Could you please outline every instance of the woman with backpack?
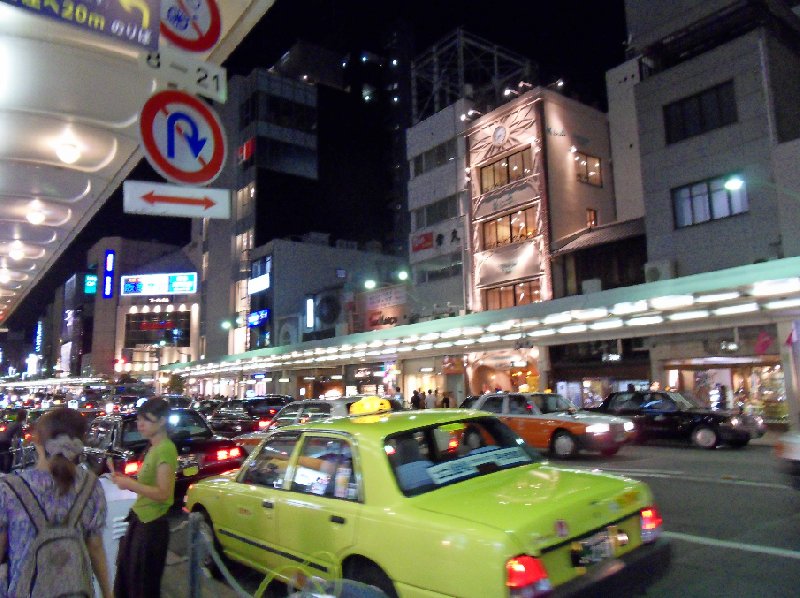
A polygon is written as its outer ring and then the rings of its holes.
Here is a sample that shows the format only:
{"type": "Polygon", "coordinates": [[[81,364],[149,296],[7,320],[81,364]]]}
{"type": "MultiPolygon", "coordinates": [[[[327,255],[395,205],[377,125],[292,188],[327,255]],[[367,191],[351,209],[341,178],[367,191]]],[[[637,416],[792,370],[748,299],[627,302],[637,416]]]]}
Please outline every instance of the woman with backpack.
{"type": "Polygon", "coordinates": [[[157,598],[160,594],[161,581],[165,565],[169,538],[169,525],[167,514],[174,501],[174,489],[177,466],[177,449],[166,433],[170,406],[165,399],[153,398],[146,401],[137,411],[137,431],[150,442],[136,480],[122,474],[114,472],[111,479],[120,488],[135,492],[138,496],[128,517],[129,526],[120,543],[114,588],[115,598],[157,598]]]}
{"type": "Polygon", "coordinates": [[[0,595],[14,597],[69,595],[94,597],[92,573],[96,576],[103,598],[112,597],[102,536],[106,518],[106,502],[104,493],[96,475],[75,465],[83,450],[83,440],[86,430],[86,421],[75,409],[57,408],[41,416],[33,428],[32,438],[38,457],[36,468],[23,470],[0,479],[0,557],[7,558],[7,577],[0,586],[0,595]]]}

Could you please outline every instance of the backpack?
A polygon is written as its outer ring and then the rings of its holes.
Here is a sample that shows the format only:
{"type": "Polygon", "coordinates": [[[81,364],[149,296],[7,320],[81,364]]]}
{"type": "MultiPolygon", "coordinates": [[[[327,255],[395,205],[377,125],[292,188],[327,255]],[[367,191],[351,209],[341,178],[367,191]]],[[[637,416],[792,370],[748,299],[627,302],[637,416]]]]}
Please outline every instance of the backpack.
{"type": "Polygon", "coordinates": [[[82,528],[77,525],[95,486],[96,477],[92,472],[86,471],[75,500],[63,522],[49,522],[44,510],[28,484],[22,477],[15,475],[5,476],[4,481],[20,502],[36,529],[36,536],[31,544],[17,583],[16,596],[35,598],[94,598],[94,593],[91,563],[82,528]]]}

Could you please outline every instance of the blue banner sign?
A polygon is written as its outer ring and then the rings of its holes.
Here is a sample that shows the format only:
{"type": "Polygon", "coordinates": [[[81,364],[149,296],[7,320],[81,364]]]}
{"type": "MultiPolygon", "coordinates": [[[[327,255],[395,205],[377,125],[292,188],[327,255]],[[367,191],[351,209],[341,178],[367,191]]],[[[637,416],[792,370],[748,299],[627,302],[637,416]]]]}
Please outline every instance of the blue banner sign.
{"type": "Polygon", "coordinates": [[[121,295],[170,295],[193,294],[197,292],[197,284],[198,276],[196,272],[188,272],[186,273],[175,273],[128,275],[121,277],[121,295]]]}
{"type": "Polygon", "coordinates": [[[151,50],[157,50],[159,39],[161,0],[0,0],[2,2],[75,27],[109,37],[124,43],[151,50]]]}

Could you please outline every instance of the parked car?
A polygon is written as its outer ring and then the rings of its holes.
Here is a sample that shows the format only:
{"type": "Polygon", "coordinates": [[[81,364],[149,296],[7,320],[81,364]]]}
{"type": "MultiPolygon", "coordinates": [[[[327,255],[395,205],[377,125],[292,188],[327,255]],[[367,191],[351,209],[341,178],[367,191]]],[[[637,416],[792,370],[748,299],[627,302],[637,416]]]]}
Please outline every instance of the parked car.
{"type": "Polygon", "coordinates": [[[267,395],[240,400],[232,400],[223,404],[208,418],[208,422],[215,433],[230,438],[244,433],[261,430],[266,430],[276,414],[284,406],[294,400],[290,395],[267,395]]]}
{"type": "Polygon", "coordinates": [[[796,431],[789,431],[780,436],[775,446],[775,453],[781,463],[781,467],[788,477],[794,488],[800,490],[800,432],[796,431]]]}
{"type": "Polygon", "coordinates": [[[724,443],[737,448],[746,446],[752,438],[760,438],[767,431],[763,419],[759,416],[722,410],[713,410],[678,392],[656,391],[626,391],[611,393],[599,407],[589,412],[614,414],[631,417],[636,427],[636,441],[641,442],[656,439],[664,439],[688,441],[701,448],[712,449],[724,443]]]}
{"type": "MultiPolygon", "coordinates": [[[[214,475],[240,467],[243,460],[243,451],[228,439],[216,436],[199,413],[190,409],[172,409],[168,417],[168,432],[178,451],[179,459],[176,483],[176,495],[182,496],[189,484],[210,475],[214,475]]],[[[148,443],[137,430],[136,415],[130,413],[100,416],[94,419],[89,426],[84,453],[85,461],[91,470],[99,475],[108,471],[106,461],[107,457],[112,457],[115,471],[135,476],[140,469],[148,443]]]]}
{"type": "Polygon", "coordinates": [[[614,455],[627,442],[633,439],[634,423],[627,418],[578,411],[570,402],[561,395],[553,393],[489,393],[478,397],[466,399],[462,406],[494,413],[534,448],[548,452],[557,457],[568,458],[575,456],[579,451],[598,452],[606,456],[614,455]]]}
{"type": "MultiPolygon", "coordinates": [[[[301,423],[334,417],[346,416],[350,414],[350,407],[357,402],[365,398],[381,399],[373,395],[352,395],[347,397],[340,397],[332,399],[309,399],[291,402],[280,409],[268,426],[267,430],[297,423],[301,423]]],[[[266,431],[248,433],[234,437],[234,441],[249,454],[266,436],[266,431]]],[[[388,401],[393,411],[399,411],[403,409],[402,401],[389,397],[388,401]]]]}
{"type": "Polygon", "coordinates": [[[19,448],[25,435],[29,430],[28,419],[29,410],[22,408],[8,408],[0,410],[0,472],[7,473],[11,471],[14,463],[14,451],[19,448]]]}
{"type": "Polygon", "coordinates": [[[498,418],[469,410],[448,409],[338,418],[281,427],[272,431],[239,471],[211,478],[189,487],[185,509],[203,514],[219,549],[229,557],[263,573],[271,572],[282,580],[342,577],[376,586],[390,596],[458,596],[465,598],[496,596],[541,596],[556,592],[577,592],[602,579],[604,584],[651,583],[670,565],[670,544],[661,536],[662,518],[645,483],[600,473],[567,470],[549,465],[498,418]]]}

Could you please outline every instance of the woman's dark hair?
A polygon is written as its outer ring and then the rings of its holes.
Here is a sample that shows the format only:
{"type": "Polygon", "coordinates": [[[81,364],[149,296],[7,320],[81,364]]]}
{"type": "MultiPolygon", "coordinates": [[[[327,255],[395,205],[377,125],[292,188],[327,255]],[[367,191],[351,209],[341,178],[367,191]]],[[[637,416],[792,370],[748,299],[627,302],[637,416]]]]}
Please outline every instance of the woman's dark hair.
{"type": "Polygon", "coordinates": [[[150,398],[137,409],[137,415],[142,415],[149,414],[159,418],[167,417],[170,410],[170,405],[167,400],[159,398],[150,398]]]}
{"type": "MultiPolygon", "coordinates": [[[[76,410],[62,407],[48,412],[41,416],[35,424],[35,430],[40,444],[45,447],[49,441],[64,436],[71,440],[77,440],[83,443],[87,427],[86,420],[76,410]]],[[[48,455],[50,470],[58,488],[60,494],[65,494],[73,485],[76,473],[76,464],[79,454],[79,450],[77,455],[71,459],[60,452],[48,455]]]]}

